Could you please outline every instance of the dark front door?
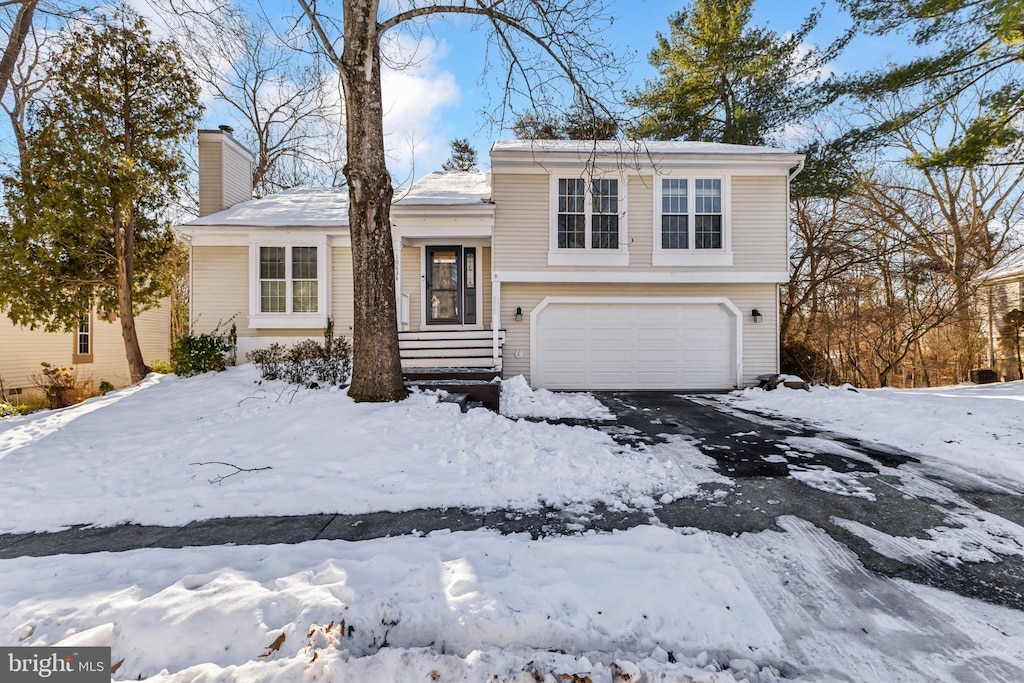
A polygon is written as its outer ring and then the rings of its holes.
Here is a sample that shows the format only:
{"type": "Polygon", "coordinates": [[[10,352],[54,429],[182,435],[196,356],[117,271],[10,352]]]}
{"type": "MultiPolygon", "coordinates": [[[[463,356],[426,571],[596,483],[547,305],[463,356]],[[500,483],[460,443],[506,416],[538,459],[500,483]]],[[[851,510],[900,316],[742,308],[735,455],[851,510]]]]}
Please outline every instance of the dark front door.
{"type": "Polygon", "coordinates": [[[463,291],[461,274],[463,270],[462,247],[426,247],[426,277],[427,323],[462,324],[462,307],[463,291]]]}

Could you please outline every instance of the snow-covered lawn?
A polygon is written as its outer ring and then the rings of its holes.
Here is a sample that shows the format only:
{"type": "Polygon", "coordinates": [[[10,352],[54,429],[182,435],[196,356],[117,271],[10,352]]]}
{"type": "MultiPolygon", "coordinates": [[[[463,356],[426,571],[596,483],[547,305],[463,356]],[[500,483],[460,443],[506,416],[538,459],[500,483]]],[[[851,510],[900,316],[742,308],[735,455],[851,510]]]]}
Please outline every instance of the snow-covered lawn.
{"type": "Polygon", "coordinates": [[[925,462],[934,458],[979,475],[995,478],[1014,490],[1024,491],[1024,380],[1000,384],[976,385],[969,384],[929,389],[882,389],[853,391],[844,387],[829,388],[814,387],[809,391],[781,388],[770,392],[757,389],[748,389],[723,398],[735,407],[773,413],[798,419],[859,438],[893,446],[921,456],[925,462]]]}
{"type": "MultiPolygon", "coordinates": [[[[185,379],[169,376],[148,379],[145,384],[67,409],[0,421],[0,533],[52,530],[75,524],[110,525],[125,522],[166,525],[226,516],[356,513],[462,506],[485,509],[504,508],[533,509],[545,505],[601,502],[611,506],[649,508],[664,494],[678,497],[695,493],[698,482],[718,478],[706,468],[709,461],[690,445],[676,445],[673,457],[620,447],[607,435],[594,429],[519,420],[476,408],[463,415],[455,404],[440,403],[436,395],[418,394],[396,404],[356,404],[342,391],[297,389],[281,382],[261,383],[253,366],[242,366],[225,372],[185,379]]],[[[597,400],[584,394],[564,399],[546,392],[533,397],[525,385],[516,388],[518,404],[531,414],[572,417],[595,413],[597,400]]]]}

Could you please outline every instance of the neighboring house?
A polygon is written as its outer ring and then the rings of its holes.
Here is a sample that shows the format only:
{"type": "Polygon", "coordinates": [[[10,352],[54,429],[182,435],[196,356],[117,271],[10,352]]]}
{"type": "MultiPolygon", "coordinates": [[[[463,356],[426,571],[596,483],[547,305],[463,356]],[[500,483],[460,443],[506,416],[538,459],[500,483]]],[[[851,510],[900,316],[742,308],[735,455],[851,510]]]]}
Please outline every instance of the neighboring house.
{"type": "MultiPolygon", "coordinates": [[[[803,157],[772,148],[684,142],[645,143],[556,141],[495,142],[491,150],[491,173],[433,173],[396,195],[392,210],[402,356],[404,367],[495,367],[505,376],[523,374],[533,386],[557,389],[723,389],[752,384],[758,375],[779,371],[778,286],[788,280],[788,183],[802,167],[803,157]]],[[[201,152],[202,217],[177,229],[191,241],[193,326],[204,331],[232,319],[237,324],[240,354],[269,343],[318,336],[329,314],[339,333],[352,333],[352,274],[346,191],[296,188],[263,199],[234,203],[233,198],[249,194],[250,186],[233,187],[252,163],[227,131],[202,131],[201,152]]]]}
{"type": "Polygon", "coordinates": [[[982,313],[983,335],[987,340],[989,366],[1005,381],[1020,379],[1015,356],[1001,346],[999,338],[999,325],[1007,313],[1015,309],[1024,310],[1024,253],[1020,253],[1000,265],[986,271],[977,278],[981,285],[978,292],[979,306],[982,313]]]}
{"type": "MultiPolygon", "coordinates": [[[[81,380],[91,382],[96,389],[101,381],[106,381],[119,388],[131,383],[121,331],[120,321],[115,318],[106,320],[94,312],[82,317],[77,331],[68,333],[51,333],[14,325],[5,314],[0,313],[0,376],[9,399],[28,400],[27,392],[33,389],[33,375],[39,375],[43,361],[55,366],[74,366],[81,380]]],[[[156,360],[168,360],[170,339],[170,304],[166,303],[136,317],[136,326],[143,355],[147,363],[156,360]]]]}

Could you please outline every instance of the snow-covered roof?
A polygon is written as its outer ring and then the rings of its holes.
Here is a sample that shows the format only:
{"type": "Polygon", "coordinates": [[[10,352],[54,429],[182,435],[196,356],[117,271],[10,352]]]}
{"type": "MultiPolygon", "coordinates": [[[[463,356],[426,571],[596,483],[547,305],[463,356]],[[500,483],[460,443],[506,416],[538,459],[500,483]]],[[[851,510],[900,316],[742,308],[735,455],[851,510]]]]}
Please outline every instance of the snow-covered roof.
{"type": "Polygon", "coordinates": [[[427,175],[419,180],[406,191],[396,193],[395,206],[447,206],[480,204],[489,200],[491,195],[490,179],[489,174],[478,172],[435,172],[427,175]]]}
{"type": "Polygon", "coordinates": [[[506,140],[493,143],[491,152],[555,152],[588,154],[592,153],[663,154],[684,154],[787,155],[794,155],[786,150],[770,147],[691,141],[630,141],[608,140],[601,141],[583,140],[506,140]]]}
{"type": "Polygon", "coordinates": [[[979,275],[978,279],[983,281],[1016,276],[1024,276],[1024,251],[1021,252],[1009,258],[1003,263],[988,270],[979,275]]]}
{"type": "Polygon", "coordinates": [[[295,187],[258,199],[242,202],[222,211],[207,215],[189,222],[184,226],[278,227],[348,227],[349,196],[347,188],[329,188],[295,187]]]}

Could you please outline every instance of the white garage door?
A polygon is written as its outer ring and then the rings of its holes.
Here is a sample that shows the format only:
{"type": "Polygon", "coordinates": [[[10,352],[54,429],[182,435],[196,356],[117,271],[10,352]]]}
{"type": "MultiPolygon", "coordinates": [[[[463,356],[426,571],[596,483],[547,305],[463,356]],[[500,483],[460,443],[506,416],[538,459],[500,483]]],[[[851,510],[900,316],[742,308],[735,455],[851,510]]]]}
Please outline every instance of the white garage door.
{"type": "Polygon", "coordinates": [[[735,316],[719,303],[607,303],[550,303],[536,314],[533,354],[534,362],[533,386],[563,390],[664,389],[725,389],[735,386],[735,316]]]}

